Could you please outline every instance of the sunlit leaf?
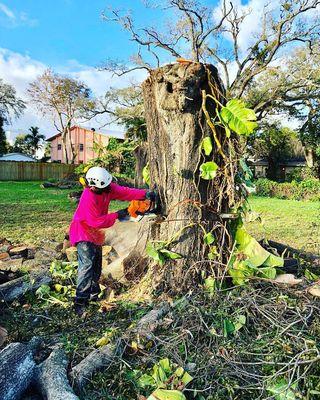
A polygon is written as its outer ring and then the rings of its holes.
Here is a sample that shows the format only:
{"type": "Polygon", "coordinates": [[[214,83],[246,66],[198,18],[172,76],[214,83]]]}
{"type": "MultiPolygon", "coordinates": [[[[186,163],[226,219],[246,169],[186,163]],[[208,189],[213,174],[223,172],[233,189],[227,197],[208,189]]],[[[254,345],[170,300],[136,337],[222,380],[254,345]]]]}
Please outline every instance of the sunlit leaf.
{"type": "Polygon", "coordinates": [[[186,398],[183,394],[183,393],[177,390],[172,390],[158,389],[152,393],[148,398],[147,400],[186,400],[186,398]]]}
{"type": "Polygon", "coordinates": [[[206,137],[203,139],[202,146],[202,147],[204,151],[206,156],[209,156],[211,153],[213,148],[212,143],[212,141],[210,137],[206,137]]]}
{"type": "Polygon", "coordinates": [[[204,235],[204,240],[205,244],[210,245],[215,241],[215,238],[211,232],[208,233],[204,235]]]}
{"type": "Polygon", "coordinates": [[[238,99],[232,99],[224,106],[222,108],[220,112],[220,116],[222,120],[231,130],[240,135],[244,135],[248,136],[256,129],[258,125],[256,121],[256,116],[254,110],[246,108],[244,102],[238,99]]]}
{"type": "Polygon", "coordinates": [[[219,167],[218,166],[215,162],[211,161],[204,163],[200,166],[201,175],[200,173],[201,178],[205,179],[206,180],[210,180],[215,178],[217,171],[219,167]]]}

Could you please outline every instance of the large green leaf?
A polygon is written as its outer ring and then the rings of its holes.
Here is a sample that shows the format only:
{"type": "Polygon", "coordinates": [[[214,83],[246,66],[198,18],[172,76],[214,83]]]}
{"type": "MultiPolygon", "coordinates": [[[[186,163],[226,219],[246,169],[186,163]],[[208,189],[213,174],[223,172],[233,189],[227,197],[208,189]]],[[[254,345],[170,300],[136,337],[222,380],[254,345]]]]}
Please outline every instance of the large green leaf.
{"type": "Polygon", "coordinates": [[[171,390],[157,389],[146,399],[149,400],[186,400],[186,398],[183,394],[183,393],[177,390],[171,390]]]}
{"type": "Polygon", "coordinates": [[[209,136],[204,138],[202,143],[202,147],[204,151],[206,156],[209,156],[211,154],[213,147],[211,138],[209,136]]]}
{"type": "Polygon", "coordinates": [[[237,229],[236,236],[236,241],[238,245],[238,250],[245,254],[250,260],[250,263],[255,267],[261,266],[266,261],[270,254],[270,253],[261,246],[252,236],[248,234],[244,227],[237,229]]]}
{"type": "Polygon", "coordinates": [[[251,109],[246,108],[244,102],[238,99],[232,99],[223,107],[220,112],[220,116],[222,120],[229,128],[235,132],[240,135],[250,135],[255,130],[258,125],[256,121],[256,117],[255,112],[251,109]]]}
{"type": "Polygon", "coordinates": [[[201,175],[200,173],[201,178],[205,179],[206,180],[210,180],[215,178],[217,171],[219,167],[218,166],[215,162],[211,161],[204,163],[200,166],[201,175]]]}
{"type": "Polygon", "coordinates": [[[246,283],[250,277],[254,276],[255,270],[250,264],[247,260],[241,261],[236,260],[231,267],[230,265],[228,271],[229,274],[232,278],[233,283],[236,285],[242,285],[246,283]]]}
{"type": "Polygon", "coordinates": [[[270,253],[268,258],[265,261],[263,265],[267,267],[283,267],[284,263],[284,259],[282,257],[276,256],[270,253]]]}

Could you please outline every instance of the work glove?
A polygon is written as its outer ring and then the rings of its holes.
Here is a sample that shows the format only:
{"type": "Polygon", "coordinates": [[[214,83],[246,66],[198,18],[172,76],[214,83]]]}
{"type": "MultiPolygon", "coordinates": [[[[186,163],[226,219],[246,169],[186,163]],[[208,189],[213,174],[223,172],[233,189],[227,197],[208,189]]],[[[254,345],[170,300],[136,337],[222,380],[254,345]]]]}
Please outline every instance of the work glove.
{"type": "Polygon", "coordinates": [[[144,197],[148,200],[149,200],[154,203],[156,200],[156,192],[152,191],[147,191],[146,193],[146,197],[144,197]]]}
{"type": "Polygon", "coordinates": [[[115,212],[118,214],[118,220],[121,221],[125,220],[129,215],[128,210],[126,207],[125,209],[122,209],[115,212]]]}

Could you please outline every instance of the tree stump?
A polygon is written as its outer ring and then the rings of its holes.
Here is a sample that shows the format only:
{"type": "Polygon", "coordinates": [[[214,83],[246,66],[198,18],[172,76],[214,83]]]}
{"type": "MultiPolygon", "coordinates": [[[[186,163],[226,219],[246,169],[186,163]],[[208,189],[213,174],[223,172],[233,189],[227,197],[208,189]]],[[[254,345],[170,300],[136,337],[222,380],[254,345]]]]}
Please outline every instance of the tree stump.
{"type": "MultiPolygon", "coordinates": [[[[197,63],[168,65],[154,70],[143,84],[143,91],[148,137],[148,145],[151,186],[156,184],[159,190],[164,218],[154,229],[151,239],[169,242],[171,250],[182,255],[182,259],[166,261],[164,275],[158,280],[165,285],[160,289],[179,292],[192,286],[203,270],[215,265],[206,257],[210,248],[204,243],[205,232],[213,232],[217,246],[217,253],[216,263],[225,263],[232,247],[232,239],[227,228],[228,222],[222,219],[220,214],[230,212],[231,207],[235,204],[234,184],[235,165],[231,162],[226,163],[216,145],[203,108],[203,91],[211,94],[213,90],[220,103],[224,104],[224,89],[215,66],[197,63]],[[216,177],[212,180],[201,179],[199,168],[203,162],[212,161],[212,157],[219,166],[216,177]],[[213,156],[207,157],[201,149],[203,139],[207,136],[211,137],[214,145],[213,156]]],[[[225,130],[217,126],[216,130],[220,140],[224,154],[231,154],[234,141],[226,140],[225,130]]],[[[215,114],[215,101],[206,101],[206,109],[213,118],[215,114]]]]}

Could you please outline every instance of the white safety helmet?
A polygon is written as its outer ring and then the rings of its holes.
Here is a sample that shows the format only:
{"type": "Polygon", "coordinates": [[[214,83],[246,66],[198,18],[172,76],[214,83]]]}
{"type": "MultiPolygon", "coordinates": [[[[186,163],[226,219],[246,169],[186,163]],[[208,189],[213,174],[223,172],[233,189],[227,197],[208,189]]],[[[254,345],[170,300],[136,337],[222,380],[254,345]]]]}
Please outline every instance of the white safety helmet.
{"type": "Polygon", "coordinates": [[[99,167],[92,167],[87,171],[86,176],[87,183],[89,186],[93,186],[101,189],[105,188],[110,184],[112,180],[112,176],[105,168],[99,167]]]}

